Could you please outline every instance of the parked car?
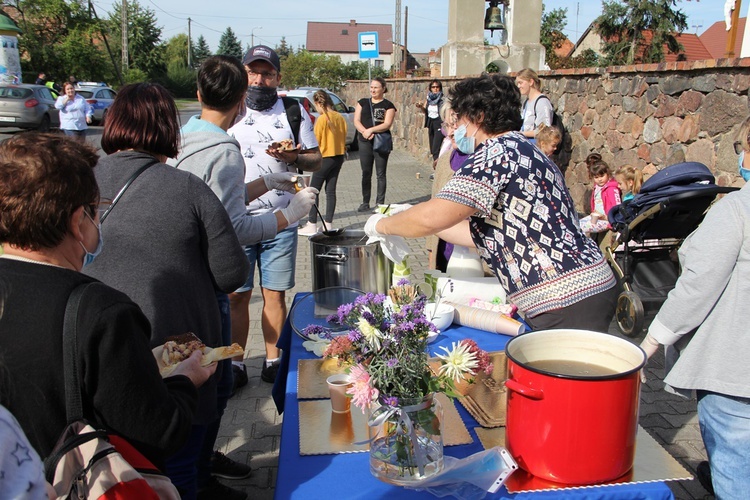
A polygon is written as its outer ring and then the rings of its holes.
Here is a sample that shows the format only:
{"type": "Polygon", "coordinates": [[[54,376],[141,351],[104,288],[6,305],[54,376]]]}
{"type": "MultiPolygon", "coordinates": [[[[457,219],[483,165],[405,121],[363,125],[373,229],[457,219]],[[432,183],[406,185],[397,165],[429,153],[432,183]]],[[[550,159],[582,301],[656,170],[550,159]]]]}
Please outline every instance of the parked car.
{"type": "Polygon", "coordinates": [[[108,109],[112,104],[117,93],[103,82],[79,82],[76,86],[76,92],[86,99],[94,110],[94,122],[102,124],[104,123],[108,109]]]}
{"type": "Polygon", "coordinates": [[[299,101],[315,120],[319,115],[312,103],[314,93],[318,90],[324,90],[331,98],[333,102],[333,108],[342,115],[346,122],[347,126],[347,133],[346,144],[350,145],[350,150],[356,150],[358,146],[356,139],[356,129],[354,125],[354,107],[347,106],[345,102],[330,90],[311,87],[303,87],[286,91],[286,95],[299,101]]]}
{"type": "Polygon", "coordinates": [[[56,100],[49,88],[43,85],[25,84],[10,85],[10,84],[0,85],[0,127],[11,127],[33,129],[37,129],[41,131],[47,131],[52,127],[59,127],[59,112],[54,106],[56,100]]]}

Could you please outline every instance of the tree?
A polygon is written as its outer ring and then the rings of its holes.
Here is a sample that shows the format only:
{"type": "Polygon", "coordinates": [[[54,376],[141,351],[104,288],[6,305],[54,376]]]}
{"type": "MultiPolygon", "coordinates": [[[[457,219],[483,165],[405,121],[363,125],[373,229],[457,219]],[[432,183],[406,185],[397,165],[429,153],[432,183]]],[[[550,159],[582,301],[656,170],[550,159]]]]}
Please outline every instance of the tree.
{"type": "Polygon", "coordinates": [[[294,51],[292,47],[288,45],[288,44],[284,36],[280,40],[280,44],[275,47],[275,50],[281,61],[282,61],[290,55],[294,53],[294,51]]]}
{"type": "Polygon", "coordinates": [[[345,79],[344,72],[344,66],[338,56],[331,56],[320,54],[315,54],[305,50],[299,50],[295,53],[288,55],[281,63],[282,82],[285,87],[292,88],[306,86],[327,88],[334,91],[340,89],[345,79]]]}
{"type": "Polygon", "coordinates": [[[219,55],[226,55],[235,57],[241,60],[243,55],[241,42],[237,38],[232,29],[229,26],[223,33],[220,39],[218,48],[216,52],[219,55]]]}
{"type": "MultiPolygon", "coordinates": [[[[343,80],[368,80],[368,63],[364,61],[352,61],[345,65],[344,67],[343,80]]],[[[378,67],[371,67],[370,73],[372,77],[386,77],[389,75],[384,68],[378,67]]]]}
{"type": "Polygon", "coordinates": [[[212,55],[209,47],[203,35],[200,35],[194,48],[193,53],[193,63],[194,67],[198,67],[206,59],[212,55]]]}
{"type": "Polygon", "coordinates": [[[187,34],[182,33],[174,36],[164,43],[164,51],[165,61],[168,67],[174,62],[178,62],[187,67],[188,59],[188,39],[187,34]]]}
{"type": "Polygon", "coordinates": [[[557,55],[556,50],[560,48],[567,39],[563,32],[567,24],[567,8],[556,8],[549,12],[545,12],[545,6],[543,3],[543,11],[541,23],[540,42],[545,48],[547,65],[552,69],[558,68],[565,64],[560,60],[565,58],[557,55]]]}
{"type": "MultiPolygon", "coordinates": [[[[155,12],[147,8],[142,7],[137,0],[132,0],[127,3],[128,13],[128,45],[129,67],[143,71],[152,79],[162,77],[166,72],[166,65],[164,53],[165,46],[160,43],[162,29],[158,27],[155,12]]],[[[110,43],[115,53],[121,53],[122,47],[122,33],[121,24],[122,20],[120,3],[115,2],[108,21],[110,36],[110,43]]]]}
{"type": "Polygon", "coordinates": [[[676,0],[604,0],[602,15],[595,20],[595,31],[602,37],[602,51],[604,55],[604,65],[611,65],[662,62],[664,58],[664,45],[670,53],[677,53],[682,48],[675,37],[675,33],[681,33],[687,28],[686,17],[676,6],[676,0]],[[644,37],[644,31],[650,31],[653,36],[649,39],[644,37]]]}
{"type": "Polygon", "coordinates": [[[4,8],[16,11],[18,15],[14,15],[24,35],[18,37],[22,69],[29,72],[45,71],[50,80],[61,82],[73,73],[80,79],[91,80],[99,80],[105,77],[108,65],[103,53],[96,47],[101,43],[100,23],[91,17],[82,2],[59,0],[12,0],[4,2],[4,8]]]}

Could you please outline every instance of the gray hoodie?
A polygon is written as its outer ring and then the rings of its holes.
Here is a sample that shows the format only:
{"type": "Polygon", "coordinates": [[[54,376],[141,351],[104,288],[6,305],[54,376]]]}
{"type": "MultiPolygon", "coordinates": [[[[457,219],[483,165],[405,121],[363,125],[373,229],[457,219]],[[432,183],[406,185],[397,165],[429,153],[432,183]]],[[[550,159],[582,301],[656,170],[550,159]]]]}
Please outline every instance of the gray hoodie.
{"type": "Polygon", "coordinates": [[[198,176],[213,190],[227,211],[241,245],[251,245],[275,237],[277,233],[277,220],[274,212],[260,215],[251,215],[246,211],[245,165],[238,142],[217,126],[193,116],[187,124],[181,129],[182,137],[181,151],[175,160],[170,160],[169,164],[198,176]]]}

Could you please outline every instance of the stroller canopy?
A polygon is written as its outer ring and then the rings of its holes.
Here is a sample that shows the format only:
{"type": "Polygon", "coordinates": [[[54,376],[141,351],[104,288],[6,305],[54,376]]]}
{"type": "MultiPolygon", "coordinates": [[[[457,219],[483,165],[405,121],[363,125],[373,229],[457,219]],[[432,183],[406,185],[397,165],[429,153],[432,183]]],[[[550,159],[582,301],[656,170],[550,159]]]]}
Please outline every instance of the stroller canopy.
{"type": "Polygon", "coordinates": [[[648,237],[658,238],[673,237],[683,237],[693,231],[702,220],[703,214],[718,193],[731,191],[732,189],[722,188],[716,185],[714,176],[704,164],[696,162],[686,162],[669,166],[658,172],[645,181],[639,193],[631,200],[612,208],[607,216],[614,230],[621,232],[642,213],[657,204],[662,204],[663,209],[672,204],[670,212],[676,212],[685,215],[685,211],[692,212],[689,218],[691,227],[679,227],[669,223],[663,224],[666,232],[671,232],[675,234],[652,234],[648,237]]]}

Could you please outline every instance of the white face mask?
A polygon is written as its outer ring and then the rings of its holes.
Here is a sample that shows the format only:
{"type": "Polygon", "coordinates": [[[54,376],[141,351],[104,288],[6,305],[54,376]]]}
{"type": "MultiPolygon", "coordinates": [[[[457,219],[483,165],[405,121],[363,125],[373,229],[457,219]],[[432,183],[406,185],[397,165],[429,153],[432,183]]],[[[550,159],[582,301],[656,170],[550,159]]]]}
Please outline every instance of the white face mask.
{"type": "Polygon", "coordinates": [[[79,241],[79,245],[80,244],[84,250],[83,267],[85,267],[92,263],[97,256],[101,253],[103,246],[103,240],[101,228],[101,224],[97,225],[91,216],[84,210],[86,217],[97,227],[98,233],[98,241],[96,249],[92,252],[88,251],[83,243],[79,241]]]}

